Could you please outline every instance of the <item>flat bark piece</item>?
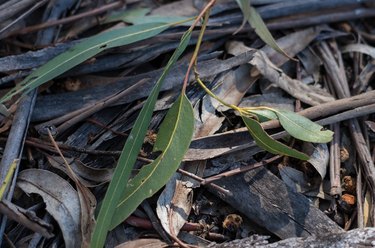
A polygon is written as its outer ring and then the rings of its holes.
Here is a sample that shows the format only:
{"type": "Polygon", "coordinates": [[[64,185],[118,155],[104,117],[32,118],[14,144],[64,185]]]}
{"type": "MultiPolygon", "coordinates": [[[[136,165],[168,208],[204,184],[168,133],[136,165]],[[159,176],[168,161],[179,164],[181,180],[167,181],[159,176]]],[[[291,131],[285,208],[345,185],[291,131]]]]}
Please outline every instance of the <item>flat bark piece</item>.
{"type": "Polygon", "coordinates": [[[264,168],[259,168],[239,175],[221,179],[214,182],[218,185],[230,191],[232,195],[224,195],[210,188],[209,190],[253,221],[267,229],[282,239],[293,237],[306,237],[312,235],[321,235],[340,232],[342,229],[317,208],[311,205],[309,200],[301,194],[294,191],[286,186],[280,179],[264,168]]]}
{"type": "Polygon", "coordinates": [[[139,247],[148,248],[160,248],[167,247],[168,245],[168,244],[158,239],[154,239],[153,238],[149,239],[139,239],[131,241],[126,242],[119,245],[114,248],[135,248],[139,247]]]}
{"type": "Polygon", "coordinates": [[[53,47],[49,47],[35,51],[30,51],[23,54],[17,55],[13,55],[5,57],[0,58],[0,71],[3,72],[29,69],[40,66],[47,62],[56,56],[64,52],[76,44],[78,42],[68,42],[70,43],[58,44],[53,47]]]}
{"type": "MultiPolygon", "coordinates": [[[[47,95],[38,97],[32,117],[32,121],[42,121],[55,118],[94,102],[126,89],[128,93],[126,97],[116,103],[115,105],[125,104],[148,96],[152,88],[160,76],[163,69],[158,70],[133,76],[126,77],[110,85],[100,86],[74,92],[47,95]],[[54,114],[52,117],[50,113],[54,114]]],[[[211,59],[207,61],[203,61],[199,63],[200,75],[203,79],[220,73],[246,63],[252,58],[254,52],[247,52],[240,55],[225,60],[211,59]]],[[[182,86],[181,81],[185,74],[188,65],[178,63],[170,72],[167,76],[161,90],[163,91],[182,86]]],[[[190,76],[192,81],[194,76],[190,76]]]]}
{"type": "Polygon", "coordinates": [[[322,236],[312,236],[305,238],[291,238],[279,241],[274,243],[268,244],[267,240],[269,237],[265,236],[253,235],[247,238],[241,239],[237,239],[233,241],[221,244],[212,243],[207,247],[214,248],[256,248],[278,248],[311,247],[354,247],[358,248],[371,247],[375,247],[375,228],[365,228],[363,229],[356,229],[346,232],[342,232],[334,234],[329,234],[322,236]]]}

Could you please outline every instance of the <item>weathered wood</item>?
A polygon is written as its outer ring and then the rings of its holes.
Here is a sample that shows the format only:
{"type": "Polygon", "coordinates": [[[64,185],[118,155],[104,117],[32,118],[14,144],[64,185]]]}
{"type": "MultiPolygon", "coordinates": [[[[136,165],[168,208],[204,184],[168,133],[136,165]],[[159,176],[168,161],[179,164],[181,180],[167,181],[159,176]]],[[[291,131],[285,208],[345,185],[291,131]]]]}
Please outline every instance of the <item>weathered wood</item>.
{"type": "MultiPolygon", "coordinates": [[[[127,97],[123,97],[123,99],[116,104],[128,103],[149,95],[149,93],[161,74],[163,69],[160,69],[155,71],[134,76],[127,77],[114,83],[109,87],[108,85],[96,87],[74,92],[42,96],[38,97],[34,112],[32,118],[33,121],[41,121],[60,116],[80,108],[84,105],[91,103],[125,89],[129,89],[127,97]],[[130,86],[134,86],[136,83],[140,84],[135,87],[130,88],[130,86]],[[139,82],[143,79],[147,79],[149,80],[139,82]]],[[[253,52],[247,52],[240,55],[225,60],[213,59],[199,63],[200,72],[201,78],[206,78],[217,74],[248,62],[252,56],[253,52]]],[[[187,68],[187,64],[180,64],[174,67],[167,76],[161,90],[169,90],[173,88],[180,87],[185,72],[187,68]]]]}
{"type": "Polygon", "coordinates": [[[256,223],[264,227],[282,239],[293,237],[306,237],[312,235],[321,235],[340,232],[342,229],[317,208],[311,205],[309,200],[303,195],[294,191],[286,186],[280,179],[264,168],[259,168],[236,176],[220,179],[214,183],[230,191],[232,195],[223,195],[211,189],[209,190],[216,195],[256,223]]]}
{"type": "Polygon", "coordinates": [[[312,236],[305,238],[291,238],[270,244],[267,244],[268,236],[262,236],[254,235],[248,238],[235,240],[234,241],[221,244],[212,244],[207,247],[214,248],[273,248],[280,247],[284,248],[305,247],[363,247],[375,247],[375,228],[366,228],[364,229],[356,229],[346,232],[325,235],[323,236],[312,236]]]}

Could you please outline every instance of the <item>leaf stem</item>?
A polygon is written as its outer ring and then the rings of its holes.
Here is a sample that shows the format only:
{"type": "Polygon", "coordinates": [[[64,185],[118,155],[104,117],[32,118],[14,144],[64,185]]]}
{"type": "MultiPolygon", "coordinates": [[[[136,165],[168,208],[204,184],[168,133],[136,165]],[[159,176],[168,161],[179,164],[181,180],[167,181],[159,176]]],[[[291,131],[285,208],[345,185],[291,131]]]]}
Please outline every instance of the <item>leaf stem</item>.
{"type": "Polygon", "coordinates": [[[195,74],[195,78],[199,85],[205,90],[207,94],[218,101],[223,105],[238,111],[241,112],[241,109],[235,105],[229,104],[225,102],[217,96],[211,91],[205,85],[201,80],[199,77],[199,73],[197,71],[195,66],[194,70],[195,74]]]}
{"type": "Polygon", "coordinates": [[[172,23],[167,24],[167,25],[172,27],[177,26],[184,23],[191,21],[196,19],[196,17],[192,17],[179,21],[172,23]]]}
{"type": "Polygon", "coordinates": [[[215,4],[216,0],[211,0],[203,9],[197,17],[189,29],[191,31],[192,31],[203,16],[204,15],[205,15],[205,19],[199,36],[195,50],[191,59],[187,70],[185,76],[182,89],[182,93],[184,93],[186,89],[191,69],[196,62],[197,57],[201,41],[202,41],[203,34],[208,21],[208,18],[211,7],[215,4]]]}

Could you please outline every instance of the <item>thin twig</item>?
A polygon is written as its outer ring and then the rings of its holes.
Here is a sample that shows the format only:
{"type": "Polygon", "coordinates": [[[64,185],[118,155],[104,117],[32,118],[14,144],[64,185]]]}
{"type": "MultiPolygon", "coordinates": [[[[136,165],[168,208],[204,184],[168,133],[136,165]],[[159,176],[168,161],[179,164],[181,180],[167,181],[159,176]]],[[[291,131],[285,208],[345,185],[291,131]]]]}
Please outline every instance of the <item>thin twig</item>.
{"type": "MultiPolygon", "coordinates": [[[[178,169],[178,172],[184,175],[192,178],[193,179],[198,181],[199,182],[203,182],[204,180],[204,179],[194,174],[189,172],[182,169],[178,169]]],[[[212,183],[211,183],[207,185],[207,186],[211,187],[222,193],[226,195],[231,195],[233,194],[229,191],[221,187],[216,184],[212,183]]]]}
{"type": "Polygon", "coordinates": [[[141,204],[142,207],[146,213],[150,220],[153,227],[164,240],[168,243],[172,243],[168,235],[164,229],[163,228],[155,214],[152,209],[152,208],[146,198],[141,204]]]}
{"type": "Polygon", "coordinates": [[[25,18],[37,9],[43,5],[48,1],[46,0],[42,0],[44,1],[39,1],[38,3],[34,5],[29,9],[23,13],[18,17],[7,25],[0,30],[0,39],[5,38],[3,37],[9,36],[8,34],[4,34],[6,31],[14,25],[21,20],[25,18]]]}
{"type": "Polygon", "coordinates": [[[212,182],[223,178],[226,177],[237,175],[237,174],[242,173],[258,168],[273,162],[281,158],[283,156],[277,155],[273,157],[250,165],[239,168],[232,170],[213,176],[206,178],[201,182],[202,185],[211,184],[212,182]]]}
{"type": "MultiPolygon", "coordinates": [[[[88,154],[90,155],[105,156],[119,156],[121,155],[121,151],[113,151],[95,150],[87,149],[80,147],[70,145],[62,144],[58,144],[56,145],[60,148],[59,149],[71,151],[88,154]]],[[[52,152],[56,153],[57,151],[48,143],[38,139],[34,138],[29,138],[26,140],[26,144],[33,146],[52,152]]]]}
{"type": "Polygon", "coordinates": [[[63,160],[65,167],[66,170],[68,175],[76,182],[74,183],[78,183],[79,179],[77,177],[75,173],[66,159],[64,155],[63,155],[50,130],[48,128],[48,135],[51,142],[54,147],[60,156],[63,160]]]}
{"type": "MultiPolygon", "coordinates": [[[[95,150],[87,149],[80,147],[69,145],[56,143],[60,150],[64,150],[68,150],[76,152],[99,156],[120,156],[122,152],[120,151],[115,151],[95,150]]],[[[50,152],[57,153],[59,152],[52,146],[48,143],[38,139],[34,138],[29,138],[24,142],[28,145],[36,147],[50,152]]],[[[143,157],[139,156],[138,155],[137,160],[148,163],[152,163],[154,161],[153,160],[143,157]]],[[[61,152],[64,153],[63,151],[61,152]]]]}
{"type": "Polygon", "coordinates": [[[336,196],[341,195],[342,191],[341,187],[340,174],[341,161],[340,160],[340,123],[336,123],[331,126],[333,126],[332,130],[334,131],[334,135],[330,148],[330,178],[331,186],[330,193],[332,196],[336,196]]]}
{"type": "MultiPolygon", "coordinates": [[[[204,14],[205,16],[208,11],[209,13],[210,8],[215,4],[216,0],[211,0],[204,8],[200,13],[193,23],[189,29],[192,30],[194,29],[197,24],[203,16],[204,14]]],[[[190,74],[191,69],[196,61],[197,56],[198,52],[194,51],[194,53],[191,59],[187,70],[185,76],[183,84],[183,89],[182,93],[186,89],[190,74]]],[[[197,42],[197,45],[199,51],[199,46],[200,42],[197,42]]],[[[202,31],[200,34],[201,35],[202,31]]],[[[206,19],[208,19],[207,17],[206,19]]]]}
{"type": "Polygon", "coordinates": [[[51,27],[65,24],[77,21],[77,20],[96,15],[98,15],[107,11],[113,9],[120,7],[124,4],[124,1],[119,1],[111,3],[102,6],[101,7],[90,10],[86,12],[64,18],[59,19],[46,22],[36,25],[28,27],[18,30],[15,31],[8,35],[14,35],[25,34],[34,32],[51,27]]]}
{"type": "Polygon", "coordinates": [[[114,134],[125,137],[128,137],[128,134],[120,132],[119,132],[111,128],[99,121],[92,118],[88,118],[87,120],[86,118],[86,121],[98,126],[111,132],[114,134]]]}

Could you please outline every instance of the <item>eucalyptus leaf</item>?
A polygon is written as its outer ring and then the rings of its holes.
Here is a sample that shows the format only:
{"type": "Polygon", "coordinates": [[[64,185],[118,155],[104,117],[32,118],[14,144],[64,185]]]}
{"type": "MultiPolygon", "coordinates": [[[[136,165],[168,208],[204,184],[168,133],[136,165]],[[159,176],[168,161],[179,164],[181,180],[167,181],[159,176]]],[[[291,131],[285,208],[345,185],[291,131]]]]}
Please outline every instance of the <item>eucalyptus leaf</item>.
{"type": "Polygon", "coordinates": [[[136,19],[146,17],[144,16],[152,10],[149,8],[145,8],[139,7],[141,8],[136,8],[128,10],[128,9],[122,12],[118,12],[111,15],[106,18],[103,23],[108,23],[122,21],[130,23],[133,23],[133,20],[136,19]]]}
{"type": "Polygon", "coordinates": [[[151,196],[167,183],[170,178],[177,169],[181,162],[185,153],[188,149],[193,135],[194,127],[194,116],[191,104],[185,95],[181,95],[176,101],[168,112],[160,127],[156,142],[154,146],[154,151],[163,151],[152,163],[145,166],[139,172],[133,179],[129,181],[124,193],[124,197],[120,202],[112,218],[111,229],[113,229],[129,216],[139,205],[143,200],[151,196]]]}
{"type": "Polygon", "coordinates": [[[171,24],[159,23],[149,23],[145,24],[135,25],[113,30],[102,33],[89,38],[76,45],[69,50],[57,56],[44,65],[40,67],[27,77],[0,99],[0,103],[3,103],[15,95],[22,92],[26,93],[37,87],[58,76],[79,64],[105,50],[111,48],[125,45],[152,37],[160,33],[168,28],[171,24]]]}
{"type": "Polygon", "coordinates": [[[254,27],[254,30],[264,42],[275,50],[287,57],[291,59],[293,59],[291,57],[287,55],[285,51],[279,47],[279,46],[268,29],[266,25],[261,17],[258,13],[255,8],[253,8],[250,4],[250,0],[236,0],[243,13],[244,17],[248,22],[253,29],[254,27]]]}
{"type": "MultiPolygon", "coordinates": [[[[142,18],[134,18],[132,21],[133,24],[156,23],[175,23],[182,22],[188,19],[188,17],[172,16],[164,16],[152,15],[148,15],[150,16],[145,16],[142,18]]],[[[192,23],[192,21],[188,21],[190,22],[186,22],[182,25],[186,26],[190,26],[192,23]]]]}
{"type": "MultiPolygon", "coordinates": [[[[122,21],[127,23],[131,23],[135,25],[139,24],[152,23],[174,23],[181,22],[187,19],[187,17],[181,16],[169,16],[149,15],[145,15],[150,12],[150,8],[134,8],[136,9],[127,10],[121,13],[117,13],[111,16],[110,16],[104,20],[104,23],[116,22],[117,21],[122,21]]],[[[189,25],[193,22],[188,22],[184,25],[189,25]]]]}
{"type": "Polygon", "coordinates": [[[289,147],[276,140],[275,140],[266,133],[260,124],[260,123],[253,119],[245,116],[242,116],[242,118],[251,135],[254,139],[258,146],[273,154],[279,154],[288,156],[303,160],[308,160],[309,156],[303,153],[289,147]]]}
{"type": "Polygon", "coordinates": [[[268,109],[264,109],[258,108],[260,109],[251,109],[250,111],[251,113],[256,115],[261,121],[261,122],[272,119],[278,119],[278,117],[275,113],[274,111],[268,109]]]}
{"type": "Polygon", "coordinates": [[[236,1],[240,8],[242,12],[244,17],[243,18],[243,22],[241,26],[242,27],[246,22],[249,18],[247,17],[249,17],[251,13],[250,8],[251,4],[250,6],[250,0],[236,0],[236,1]]]}
{"type": "Polygon", "coordinates": [[[151,119],[154,107],[162,84],[171,67],[175,63],[187,46],[191,37],[191,31],[187,31],[181,39],[180,45],[175,51],[168,62],[161,76],[158,80],[146,101],[138,117],[137,118],[125,144],[112,178],[101,206],[97,220],[97,224],[94,231],[91,243],[91,247],[103,248],[105,242],[106,236],[110,226],[113,226],[112,219],[114,213],[118,202],[124,194],[124,187],[127,183],[132,169],[143,142],[149,123],[151,119]]]}
{"type": "Polygon", "coordinates": [[[333,132],[329,130],[323,130],[323,127],[300,115],[296,113],[290,111],[274,109],[275,114],[278,116],[280,123],[287,132],[292,136],[298,139],[309,142],[320,143],[326,143],[331,141],[333,137],[333,132]]]}

